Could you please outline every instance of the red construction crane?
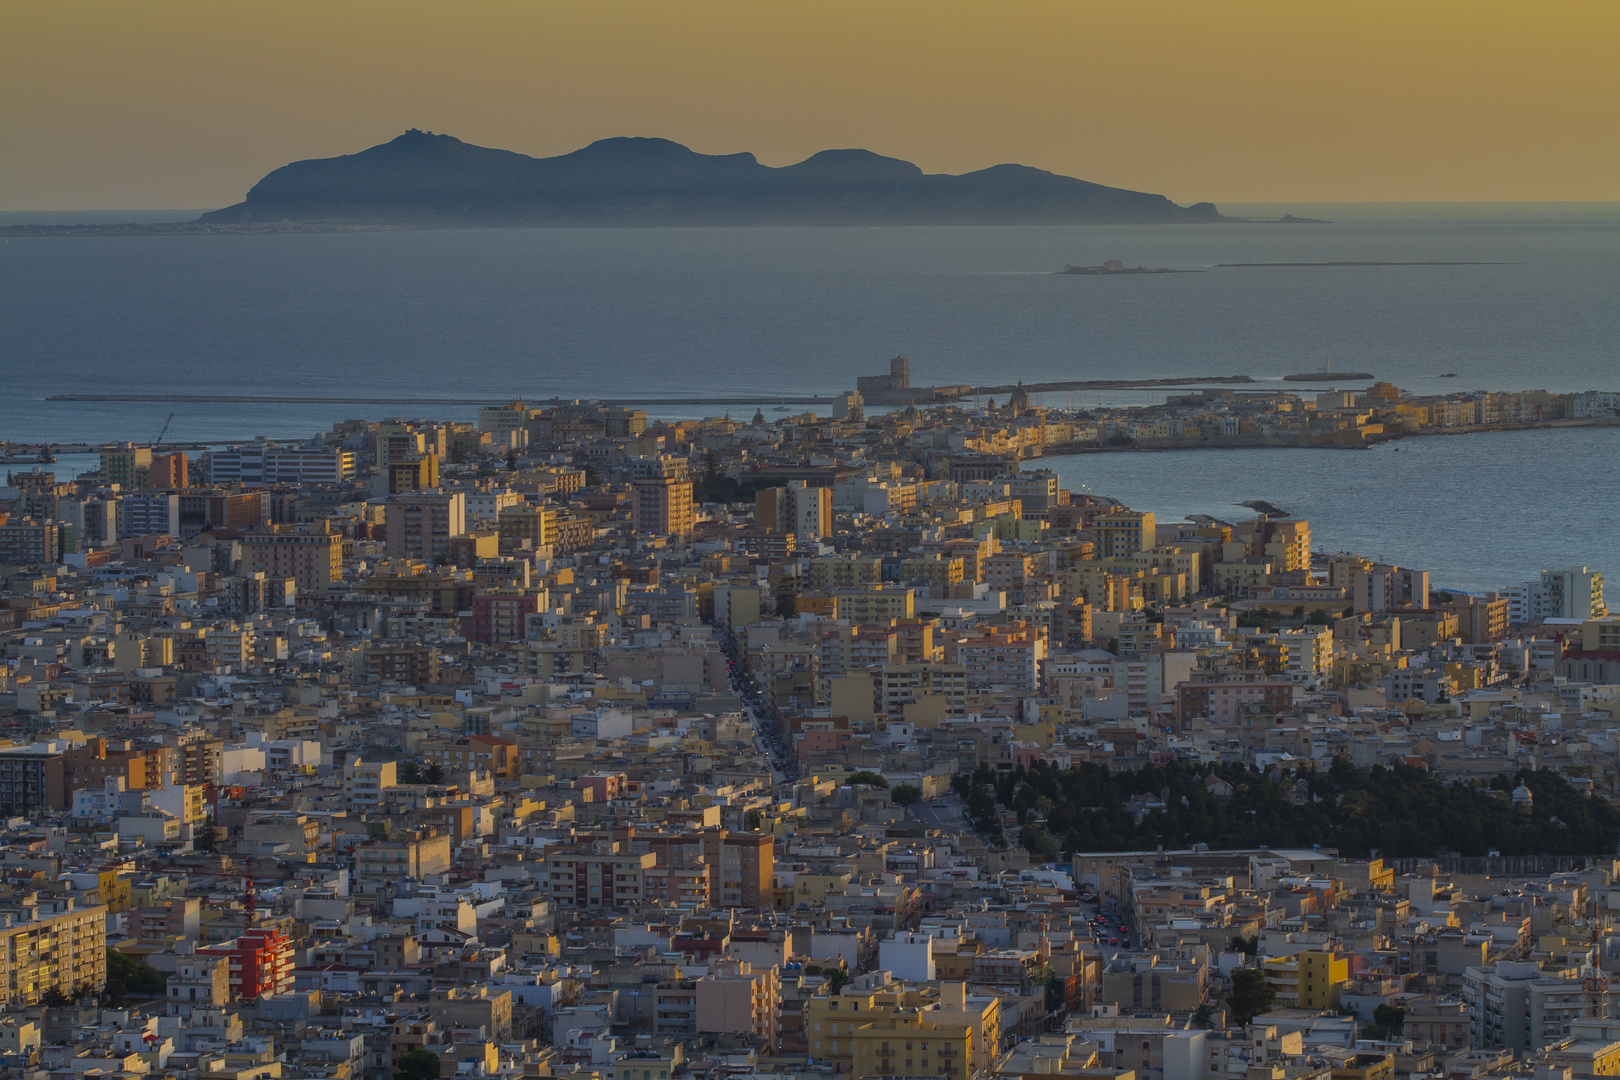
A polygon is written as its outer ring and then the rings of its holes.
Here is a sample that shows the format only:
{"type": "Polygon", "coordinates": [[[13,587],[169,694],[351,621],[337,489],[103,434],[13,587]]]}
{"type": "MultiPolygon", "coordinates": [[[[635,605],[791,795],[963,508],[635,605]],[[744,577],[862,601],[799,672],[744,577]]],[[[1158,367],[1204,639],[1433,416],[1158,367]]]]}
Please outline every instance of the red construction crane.
{"type": "Polygon", "coordinates": [[[243,906],[244,910],[244,929],[253,929],[256,919],[256,892],[253,877],[253,859],[250,855],[245,861],[244,888],[243,906]]]}

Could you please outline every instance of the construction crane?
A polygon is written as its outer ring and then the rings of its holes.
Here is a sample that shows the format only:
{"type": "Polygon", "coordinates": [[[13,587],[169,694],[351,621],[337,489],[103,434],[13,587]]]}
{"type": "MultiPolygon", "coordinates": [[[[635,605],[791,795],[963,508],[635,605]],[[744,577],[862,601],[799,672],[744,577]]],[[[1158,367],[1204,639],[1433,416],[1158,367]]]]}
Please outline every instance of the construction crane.
{"type": "Polygon", "coordinates": [[[1588,1017],[1607,1018],[1610,1014],[1610,976],[1602,967],[1603,933],[1604,923],[1594,914],[1591,920],[1590,943],[1586,962],[1582,971],[1582,981],[1585,998],[1584,1014],[1588,1017]]]}
{"type": "Polygon", "coordinates": [[[250,855],[245,861],[244,876],[243,908],[244,914],[244,929],[251,929],[255,926],[257,903],[255,883],[253,878],[254,860],[250,855]]]}
{"type": "Polygon", "coordinates": [[[171,412],[168,416],[164,424],[157,437],[154,439],[152,444],[154,449],[158,447],[162,439],[166,434],[170,427],[174,418],[175,413],[171,412]]]}

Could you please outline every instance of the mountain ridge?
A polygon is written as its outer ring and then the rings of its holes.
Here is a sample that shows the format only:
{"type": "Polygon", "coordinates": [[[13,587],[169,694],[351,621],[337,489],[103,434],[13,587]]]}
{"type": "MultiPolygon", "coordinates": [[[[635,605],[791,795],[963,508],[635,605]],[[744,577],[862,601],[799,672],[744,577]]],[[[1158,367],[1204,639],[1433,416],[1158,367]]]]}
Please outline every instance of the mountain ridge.
{"type": "Polygon", "coordinates": [[[786,167],[765,166],[751,152],[709,156],[667,139],[642,137],[603,138],[569,154],[544,159],[469,143],[412,128],[395,139],[349,155],[293,162],[267,173],[238,204],[198,217],[203,224],[311,223],[402,227],[623,225],[1137,224],[1226,222],[1211,202],[1181,206],[1160,195],[1111,187],[1022,165],[1002,164],[963,174],[927,174],[915,164],[862,149],[828,149],[786,167]]]}

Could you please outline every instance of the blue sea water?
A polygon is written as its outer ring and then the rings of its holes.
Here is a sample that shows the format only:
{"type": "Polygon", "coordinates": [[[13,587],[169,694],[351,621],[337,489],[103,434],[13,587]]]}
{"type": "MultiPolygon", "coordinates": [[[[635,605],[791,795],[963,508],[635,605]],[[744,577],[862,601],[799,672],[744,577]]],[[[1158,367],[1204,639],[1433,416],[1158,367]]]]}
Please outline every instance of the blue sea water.
{"type": "MultiPolygon", "coordinates": [[[[0,438],[33,441],[151,439],[174,412],[169,439],[192,441],[306,436],[343,418],[406,414],[470,419],[473,407],[46,402],[57,391],[473,398],[811,394],[838,391],[903,352],[920,384],[1248,374],[1273,387],[1284,374],[1321,368],[1366,370],[1413,391],[1620,388],[1620,204],[1224,206],[1226,213],[1328,217],[1328,225],[476,230],[293,235],[15,238],[0,246],[0,438]],[[1137,277],[1055,276],[1058,268],[1108,260],[1205,272],[1137,277]],[[1221,262],[1487,262],[1453,266],[1220,267],[1221,262]]],[[[1609,485],[1616,431],[1402,441],[1399,452],[1233,451],[1087,457],[1075,465],[1095,490],[1168,513],[1216,510],[1228,496],[1269,499],[1311,517],[1321,546],[1356,547],[1431,568],[1449,584],[1489,587],[1571,560],[1620,571],[1620,507],[1609,485]],[[1523,514],[1523,537],[1495,545],[1467,539],[1469,519],[1501,525],[1523,514]],[[1372,487],[1357,487],[1376,460],[1372,487]]],[[[1046,396],[1049,405],[1159,401],[1162,392],[1046,396]]],[[[653,416],[710,415],[714,407],[651,407],[653,416]]]]}
{"type": "Polygon", "coordinates": [[[1620,472],[1611,465],[1620,447],[1620,428],[1553,429],[1412,438],[1364,450],[1260,449],[1104,453],[1049,458],[1040,464],[1055,470],[1068,488],[1112,496],[1137,509],[1154,511],[1161,523],[1201,513],[1232,523],[1255,516],[1241,502],[1264,500],[1310,523],[1315,550],[1356,552],[1381,561],[1430,570],[1433,586],[1481,593],[1535,578],[1544,569],[1584,564],[1613,577],[1620,573],[1620,472]]]}

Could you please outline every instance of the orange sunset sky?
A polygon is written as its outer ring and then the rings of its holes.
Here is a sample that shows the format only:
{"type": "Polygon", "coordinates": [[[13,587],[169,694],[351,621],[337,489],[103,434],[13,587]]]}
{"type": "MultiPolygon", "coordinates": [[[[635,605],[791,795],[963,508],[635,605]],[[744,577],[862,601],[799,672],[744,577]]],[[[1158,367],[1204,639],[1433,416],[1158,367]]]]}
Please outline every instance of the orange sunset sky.
{"type": "Polygon", "coordinates": [[[1259,0],[1070,0],[1066,2],[554,2],[522,0],[453,3],[3,0],[0,17],[0,210],[210,207],[236,202],[263,173],[290,160],[354,152],[415,126],[534,155],[559,154],[612,135],[663,135],[704,152],[753,151],[765,164],[786,165],[823,148],[859,146],[952,173],[1012,160],[1182,201],[1620,200],[1620,2],[1613,0],[1270,2],[1259,0]]]}

